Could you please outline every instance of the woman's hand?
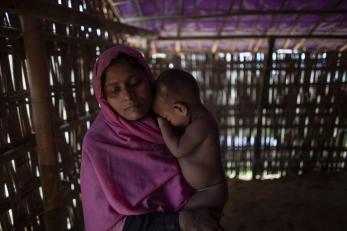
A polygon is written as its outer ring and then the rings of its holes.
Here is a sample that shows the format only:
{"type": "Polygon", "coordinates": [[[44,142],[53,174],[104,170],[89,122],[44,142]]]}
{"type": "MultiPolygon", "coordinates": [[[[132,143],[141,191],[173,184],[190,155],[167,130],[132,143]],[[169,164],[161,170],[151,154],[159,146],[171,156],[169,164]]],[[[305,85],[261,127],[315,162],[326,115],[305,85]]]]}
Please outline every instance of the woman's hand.
{"type": "Polygon", "coordinates": [[[180,230],[185,231],[223,231],[224,229],[219,223],[220,218],[222,214],[220,212],[205,208],[198,208],[200,209],[184,210],[180,211],[179,214],[179,218],[180,230]]]}

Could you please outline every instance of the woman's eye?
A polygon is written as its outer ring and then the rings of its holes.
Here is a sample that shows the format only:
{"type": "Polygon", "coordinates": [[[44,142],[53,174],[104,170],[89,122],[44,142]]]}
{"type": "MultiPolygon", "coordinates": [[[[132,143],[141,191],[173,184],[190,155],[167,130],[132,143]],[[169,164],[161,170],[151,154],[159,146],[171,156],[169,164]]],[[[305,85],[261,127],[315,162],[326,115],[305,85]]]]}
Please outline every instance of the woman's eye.
{"type": "Polygon", "coordinates": [[[116,94],[114,93],[118,93],[120,89],[118,88],[120,87],[113,87],[111,91],[111,93],[116,94]]]}

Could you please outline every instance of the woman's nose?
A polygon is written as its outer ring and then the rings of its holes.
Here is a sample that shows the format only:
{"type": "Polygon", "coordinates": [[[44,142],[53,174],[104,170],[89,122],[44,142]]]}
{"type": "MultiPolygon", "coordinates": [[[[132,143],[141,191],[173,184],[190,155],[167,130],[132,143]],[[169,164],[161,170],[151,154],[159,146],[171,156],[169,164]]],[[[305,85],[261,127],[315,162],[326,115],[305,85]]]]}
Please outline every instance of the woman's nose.
{"type": "Polygon", "coordinates": [[[132,99],[133,99],[133,95],[134,95],[133,91],[128,87],[124,87],[122,93],[122,98],[125,99],[129,99],[127,100],[132,99]]]}

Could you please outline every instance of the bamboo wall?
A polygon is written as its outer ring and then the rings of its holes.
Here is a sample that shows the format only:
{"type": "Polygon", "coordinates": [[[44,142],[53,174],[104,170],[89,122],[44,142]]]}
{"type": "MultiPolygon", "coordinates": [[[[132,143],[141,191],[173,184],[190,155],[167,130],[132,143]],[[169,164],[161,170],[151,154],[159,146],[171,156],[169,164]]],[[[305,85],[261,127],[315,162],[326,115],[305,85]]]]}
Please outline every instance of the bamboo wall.
{"type": "Polygon", "coordinates": [[[263,82],[264,60],[264,54],[260,53],[220,54],[215,55],[207,54],[194,54],[182,55],[166,59],[151,59],[151,65],[156,75],[169,66],[183,68],[192,73],[200,84],[202,98],[208,107],[214,111],[220,125],[222,150],[225,168],[229,176],[243,179],[277,177],[290,174],[301,174],[311,171],[324,171],[331,172],[346,170],[347,166],[347,53],[329,52],[309,52],[289,54],[272,53],[272,65],[268,82],[263,82]],[[260,148],[259,169],[256,169],[255,154],[257,148],[260,148]],[[261,88],[265,89],[265,98],[261,97],[261,88]],[[258,132],[260,133],[258,147],[256,141],[258,132]]]}
{"type": "MultiPolygon", "coordinates": [[[[178,56],[173,56],[163,60],[151,59],[150,63],[156,75],[171,63],[176,67],[184,68],[196,77],[201,87],[201,96],[220,122],[222,150],[225,168],[230,177],[249,177],[254,173],[263,178],[270,174],[301,174],[312,170],[325,171],[337,171],[346,170],[347,160],[347,110],[345,106],[347,97],[347,53],[331,53],[305,53],[286,55],[275,53],[269,81],[263,82],[264,55],[260,53],[254,54],[189,54],[178,56]],[[260,151],[260,169],[255,169],[255,151],[258,147],[260,151]],[[261,96],[261,88],[266,92],[265,99],[261,96]],[[256,140],[260,130],[259,147],[256,140]]],[[[53,142],[56,148],[60,184],[58,192],[61,202],[63,225],[66,229],[79,230],[83,229],[79,182],[79,169],[82,141],[83,136],[94,117],[98,108],[91,86],[92,66],[98,54],[112,44],[125,42],[124,35],[94,26],[59,23],[48,20],[42,20],[46,42],[42,44],[46,49],[46,58],[48,65],[49,92],[53,109],[51,122],[55,128],[53,142]]],[[[0,189],[0,230],[45,230],[43,216],[50,210],[44,206],[44,193],[42,187],[42,168],[39,164],[37,155],[38,151],[33,123],[28,72],[28,61],[25,53],[23,37],[27,33],[36,33],[36,27],[29,31],[22,31],[18,15],[12,13],[0,12],[0,189]]],[[[104,1],[58,1],[53,1],[74,10],[101,15],[105,18],[113,18],[114,14],[104,1]]]]}
{"type": "MultiPolygon", "coordinates": [[[[124,43],[123,35],[95,26],[67,24],[43,20],[42,22],[46,43],[41,45],[46,47],[46,59],[48,64],[49,92],[54,110],[51,122],[55,128],[53,137],[51,141],[55,143],[60,183],[57,195],[59,197],[62,220],[62,230],[83,230],[83,222],[80,196],[79,175],[82,141],[84,135],[94,117],[98,107],[91,87],[92,67],[97,56],[104,49],[114,43],[124,43]]],[[[28,79],[28,61],[25,54],[23,38],[26,33],[36,33],[38,28],[23,32],[20,25],[19,15],[0,11],[0,156],[0,230],[54,230],[45,228],[43,216],[52,208],[44,208],[44,193],[42,187],[42,173],[44,166],[40,166],[38,162],[35,134],[32,117],[30,91],[28,79]]],[[[68,1],[62,0],[50,2],[81,12],[101,15],[105,18],[115,18],[105,1],[68,1]]]]}

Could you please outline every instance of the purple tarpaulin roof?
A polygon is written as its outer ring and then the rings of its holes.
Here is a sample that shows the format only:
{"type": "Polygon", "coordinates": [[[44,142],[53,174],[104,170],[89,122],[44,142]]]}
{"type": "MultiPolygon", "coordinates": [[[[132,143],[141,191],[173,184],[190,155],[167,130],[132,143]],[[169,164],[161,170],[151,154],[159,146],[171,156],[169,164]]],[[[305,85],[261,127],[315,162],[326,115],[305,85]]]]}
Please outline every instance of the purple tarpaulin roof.
{"type": "Polygon", "coordinates": [[[347,0],[224,0],[132,0],[128,1],[120,0],[110,0],[118,12],[121,19],[124,23],[156,31],[161,39],[171,37],[171,40],[155,40],[152,46],[156,51],[195,51],[199,50],[214,51],[260,51],[266,49],[267,45],[266,35],[278,35],[285,36],[276,40],[276,49],[282,48],[303,50],[308,49],[336,50],[347,49],[347,36],[341,37],[347,34],[347,0]],[[334,39],[320,38],[306,38],[302,37],[287,39],[288,36],[303,35],[341,35],[334,39]],[[206,39],[187,39],[187,37],[202,36],[206,39]],[[214,37],[224,36],[224,40],[218,40],[214,37]],[[242,36],[264,36],[260,37],[246,38],[242,36]],[[241,36],[243,38],[230,39],[234,36],[241,36]],[[177,37],[186,39],[175,42],[177,37]]]}

